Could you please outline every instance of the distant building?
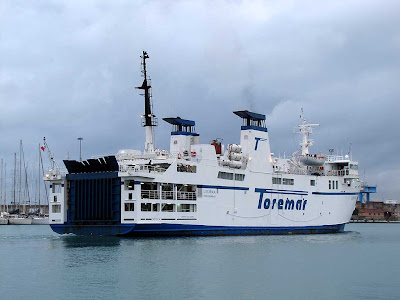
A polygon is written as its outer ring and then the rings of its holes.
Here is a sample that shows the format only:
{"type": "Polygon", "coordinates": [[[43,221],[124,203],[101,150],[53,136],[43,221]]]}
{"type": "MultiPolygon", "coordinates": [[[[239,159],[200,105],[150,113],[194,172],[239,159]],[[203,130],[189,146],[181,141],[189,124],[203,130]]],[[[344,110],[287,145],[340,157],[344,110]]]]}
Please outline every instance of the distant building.
{"type": "Polygon", "coordinates": [[[400,205],[397,201],[393,200],[387,200],[384,202],[372,202],[372,201],[364,203],[357,201],[355,210],[354,211],[351,220],[356,221],[374,222],[395,221],[399,221],[400,209],[400,205]]]}
{"type": "Polygon", "coordinates": [[[399,204],[400,203],[399,200],[393,200],[391,199],[389,200],[390,199],[384,201],[385,204],[393,204],[391,205],[399,204]]]}

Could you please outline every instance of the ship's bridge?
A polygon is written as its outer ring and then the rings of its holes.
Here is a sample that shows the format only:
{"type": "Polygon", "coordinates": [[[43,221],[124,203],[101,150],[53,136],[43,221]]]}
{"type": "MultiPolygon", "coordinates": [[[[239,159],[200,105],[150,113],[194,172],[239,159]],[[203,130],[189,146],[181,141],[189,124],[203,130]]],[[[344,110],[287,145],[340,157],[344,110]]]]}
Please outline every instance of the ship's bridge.
{"type": "Polygon", "coordinates": [[[181,117],[178,117],[174,118],[164,118],[162,119],[168,123],[173,125],[173,129],[171,133],[171,135],[185,135],[196,136],[200,135],[195,132],[195,121],[183,119],[179,118],[181,117]]]}
{"type": "Polygon", "coordinates": [[[166,122],[173,125],[173,129],[171,133],[170,149],[170,153],[171,157],[189,156],[190,154],[192,145],[199,144],[200,140],[199,134],[195,132],[195,121],[183,119],[179,117],[174,118],[162,118],[166,122]]]}
{"type": "Polygon", "coordinates": [[[241,126],[241,130],[246,130],[250,129],[262,131],[266,132],[268,131],[266,127],[266,119],[265,115],[247,111],[248,110],[243,110],[245,111],[236,111],[233,113],[242,118],[243,122],[243,125],[241,126]]]}

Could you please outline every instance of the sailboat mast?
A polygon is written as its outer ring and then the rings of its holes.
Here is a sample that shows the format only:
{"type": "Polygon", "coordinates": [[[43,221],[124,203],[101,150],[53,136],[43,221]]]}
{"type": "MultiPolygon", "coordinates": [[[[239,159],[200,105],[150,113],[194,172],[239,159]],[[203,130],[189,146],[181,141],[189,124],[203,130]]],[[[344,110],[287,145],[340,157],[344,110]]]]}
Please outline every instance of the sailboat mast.
{"type": "Polygon", "coordinates": [[[14,169],[13,186],[13,203],[15,207],[16,210],[16,176],[17,172],[16,159],[16,153],[14,153],[14,169]]]}
{"type": "Polygon", "coordinates": [[[4,204],[3,205],[2,213],[3,212],[5,212],[5,204],[3,200],[3,159],[1,159],[1,173],[0,177],[1,175],[0,182],[0,203],[4,204]]]}
{"type": "Polygon", "coordinates": [[[4,201],[6,209],[6,211],[8,211],[7,196],[7,191],[6,193],[7,187],[7,179],[6,181],[7,175],[7,165],[5,162],[4,171],[4,179],[5,177],[4,184],[4,201]]]}
{"type": "Polygon", "coordinates": [[[40,144],[39,143],[38,152],[38,197],[39,211],[40,213],[40,177],[41,175],[40,170],[41,172],[40,164],[41,158],[41,154],[40,150],[41,150],[40,144]]]}
{"type": "Polygon", "coordinates": [[[18,180],[19,180],[18,199],[18,205],[20,209],[21,202],[21,198],[22,182],[22,178],[21,180],[22,174],[22,155],[21,150],[22,144],[22,140],[20,140],[19,158],[19,176],[18,180]]]}

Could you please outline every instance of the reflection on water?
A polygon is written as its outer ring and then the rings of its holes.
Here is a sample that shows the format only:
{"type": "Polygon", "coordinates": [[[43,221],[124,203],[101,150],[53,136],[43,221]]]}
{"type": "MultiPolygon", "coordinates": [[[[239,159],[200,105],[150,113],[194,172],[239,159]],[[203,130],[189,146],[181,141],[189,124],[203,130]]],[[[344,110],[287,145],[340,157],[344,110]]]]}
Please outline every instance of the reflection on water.
{"type": "Polygon", "coordinates": [[[120,246],[121,241],[121,237],[93,236],[82,236],[66,235],[62,235],[61,238],[62,243],[65,248],[75,248],[98,247],[113,247],[120,246]]]}

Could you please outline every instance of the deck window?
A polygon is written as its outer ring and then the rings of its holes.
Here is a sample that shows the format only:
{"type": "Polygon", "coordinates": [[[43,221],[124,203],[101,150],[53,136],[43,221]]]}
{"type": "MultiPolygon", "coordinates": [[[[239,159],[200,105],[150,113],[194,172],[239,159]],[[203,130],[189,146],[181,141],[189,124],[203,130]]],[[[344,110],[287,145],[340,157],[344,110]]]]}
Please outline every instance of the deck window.
{"type": "Polygon", "coordinates": [[[179,164],[181,163],[177,164],[177,172],[183,172],[192,173],[196,173],[197,171],[197,169],[195,165],[193,165],[179,164]]]}
{"type": "Polygon", "coordinates": [[[284,178],[283,179],[283,184],[286,185],[294,185],[294,179],[284,178]]]}
{"type": "Polygon", "coordinates": [[[314,180],[310,180],[310,184],[311,186],[315,186],[316,185],[316,181],[314,180]]]}
{"type": "Polygon", "coordinates": [[[272,183],[275,184],[282,184],[282,178],[272,177],[272,183]]]}
{"type": "Polygon", "coordinates": [[[160,204],[158,203],[153,203],[152,206],[152,211],[154,212],[158,212],[160,209],[160,204]]]}
{"type": "Polygon", "coordinates": [[[329,180],[329,189],[331,189],[331,180],[329,180]]]}
{"type": "Polygon", "coordinates": [[[166,203],[162,203],[161,206],[161,211],[164,212],[174,212],[175,210],[175,205],[173,204],[166,203]]]}
{"type": "Polygon", "coordinates": [[[61,205],[52,205],[52,213],[61,213],[61,205]]]}
{"type": "Polygon", "coordinates": [[[125,203],[125,211],[134,211],[134,203],[125,203]]]}
{"type": "Polygon", "coordinates": [[[218,174],[218,178],[222,179],[233,180],[233,173],[223,172],[219,172],[218,174]]]}
{"type": "Polygon", "coordinates": [[[178,204],[177,207],[177,211],[180,212],[196,212],[196,204],[178,204]]]}
{"type": "Polygon", "coordinates": [[[61,193],[61,184],[57,183],[53,183],[52,186],[52,193],[61,193]]]}
{"type": "Polygon", "coordinates": [[[146,211],[150,212],[152,207],[151,208],[151,203],[141,203],[141,211],[146,211]]]}
{"type": "Polygon", "coordinates": [[[244,181],[245,175],[243,174],[235,174],[235,180],[238,181],[244,181]]]}
{"type": "Polygon", "coordinates": [[[127,190],[134,190],[134,180],[126,180],[124,183],[124,189],[127,190]]]}

